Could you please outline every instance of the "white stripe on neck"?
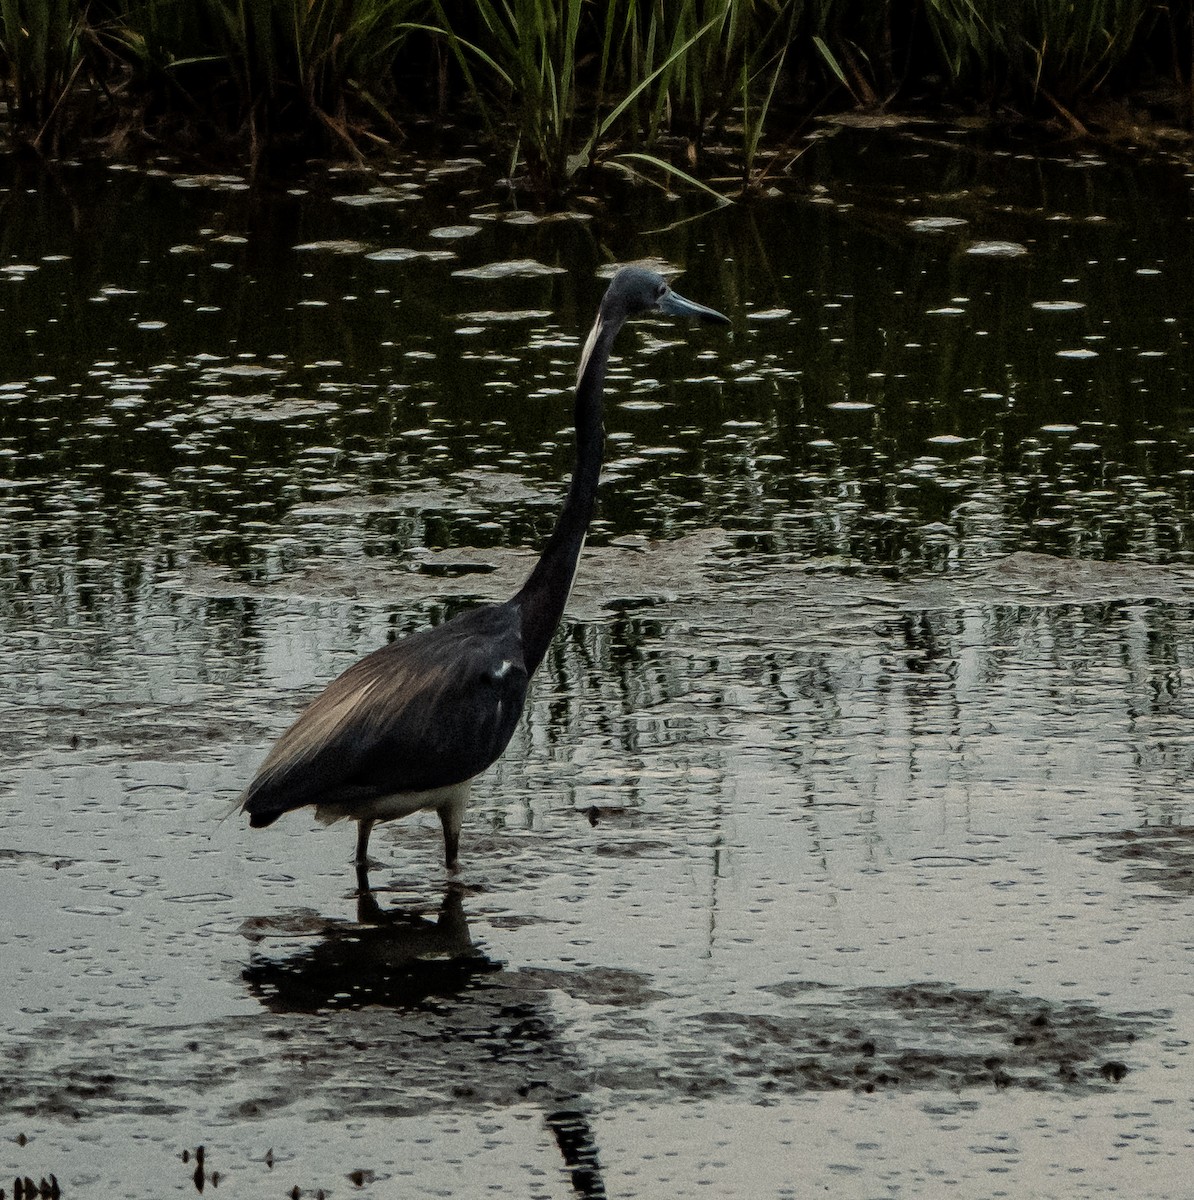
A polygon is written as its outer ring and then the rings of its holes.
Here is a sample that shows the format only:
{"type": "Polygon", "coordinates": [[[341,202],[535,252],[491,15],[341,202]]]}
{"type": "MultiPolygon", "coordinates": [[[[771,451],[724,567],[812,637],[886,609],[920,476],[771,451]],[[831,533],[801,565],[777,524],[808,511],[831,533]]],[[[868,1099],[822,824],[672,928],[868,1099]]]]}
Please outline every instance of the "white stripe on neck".
{"type": "Polygon", "coordinates": [[[603,326],[603,320],[599,313],[587,339],[581,354],[577,374],[577,386],[579,386],[601,333],[603,326]]]}

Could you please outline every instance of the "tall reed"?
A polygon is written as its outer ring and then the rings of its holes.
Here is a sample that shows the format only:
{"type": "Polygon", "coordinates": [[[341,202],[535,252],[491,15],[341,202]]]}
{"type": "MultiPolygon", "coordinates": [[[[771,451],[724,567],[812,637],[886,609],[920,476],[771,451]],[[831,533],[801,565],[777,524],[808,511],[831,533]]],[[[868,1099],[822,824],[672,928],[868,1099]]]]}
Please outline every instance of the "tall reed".
{"type": "Polygon", "coordinates": [[[1085,0],[1081,3],[1067,3],[1062,0],[925,0],[925,16],[949,74],[954,83],[993,94],[1001,81],[1006,80],[1021,100],[1032,100],[1042,92],[1048,99],[1068,103],[1095,95],[1110,76],[1141,43],[1160,7],[1149,0],[1085,0]]]}
{"type": "Polygon", "coordinates": [[[477,120],[515,173],[544,195],[559,195],[594,163],[623,162],[678,173],[699,171],[713,132],[720,154],[733,142],[743,180],[754,177],[763,148],[820,106],[884,107],[909,94],[1011,100],[1030,108],[1041,98],[1062,113],[1117,83],[1144,78],[1160,45],[1172,73],[1194,92],[1194,20],[1188,3],[1163,9],[1157,0],[813,0],[0,0],[0,77],[11,121],[27,139],[43,145],[72,121],[173,121],[216,136],[239,135],[254,157],[272,142],[335,144],[350,154],[455,98],[461,120],[477,120]]]}
{"type": "Polygon", "coordinates": [[[514,163],[524,157],[549,186],[559,186],[574,170],[568,159],[578,100],[577,61],[580,48],[580,27],[585,6],[581,0],[564,0],[557,4],[534,0],[475,0],[475,31],[449,13],[441,0],[434,0],[435,15],[451,43],[471,93],[491,132],[500,124],[508,125],[514,140],[511,157],[514,163]]]}
{"type": "Polygon", "coordinates": [[[427,10],[426,0],[132,0],[111,29],[110,40],[145,87],[164,81],[176,101],[181,97],[197,110],[215,98],[247,133],[255,152],[271,136],[317,129],[351,151],[360,137],[377,136],[375,131],[397,129],[390,111],[395,92],[395,69],[407,42],[427,10]]]}
{"type": "Polygon", "coordinates": [[[56,120],[65,100],[83,65],[83,40],[86,29],[86,8],[71,0],[0,0],[0,54],[6,67],[3,84],[11,117],[32,128],[33,140],[38,143],[57,130],[56,120]]]}

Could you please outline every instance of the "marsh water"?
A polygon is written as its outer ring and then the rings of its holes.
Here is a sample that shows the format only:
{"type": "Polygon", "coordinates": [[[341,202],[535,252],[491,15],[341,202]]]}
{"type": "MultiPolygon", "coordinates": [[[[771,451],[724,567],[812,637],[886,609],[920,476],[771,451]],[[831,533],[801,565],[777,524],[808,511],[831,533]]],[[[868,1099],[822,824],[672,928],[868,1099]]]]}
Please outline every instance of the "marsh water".
{"type": "Polygon", "coordinates": [[[1191,177],[1178,166],[1068,143],[1043,145],[920,122],[885,129],[826,124],[765,197],[719,209],[634,186],[551,217],[517,210],[478,159],[404,160],[381,174],[327,168],[273,190],[182,166],[4,165],[0,207],[0,944],[0,1179],[54,1180],[63,1195],[569,1197],[1186,1196],[1194,1132],[1194,838],[1190,837],[1194,638],[1191,177]],[[515,588],[550,529],[571,463],[571,380],[611,263],[641,258],[682,272],[677,289],[730,315],[730,331],[645,319],[624,330],[610,377],[603,495],[570,608],[507,756],[475,785],[456,878],[445,873],[435,816],[377,827],[370,894],[357,891],[351,830],[295,813],[263,832],[228,814],[267,748],[323,683],[374,646],[515,588]]]}

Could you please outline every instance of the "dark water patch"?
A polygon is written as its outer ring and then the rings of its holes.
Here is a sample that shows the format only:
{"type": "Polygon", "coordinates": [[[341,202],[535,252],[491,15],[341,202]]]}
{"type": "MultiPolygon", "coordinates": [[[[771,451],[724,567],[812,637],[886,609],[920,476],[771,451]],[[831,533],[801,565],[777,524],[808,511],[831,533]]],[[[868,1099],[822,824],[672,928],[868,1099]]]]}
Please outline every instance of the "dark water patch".
{"type": "Polygon", "coordinates": [[[21,725],[7,744],[0,735],[0,745],[10,760],[35,754],[116,751],[151,762],[196,756],[230,741],[260,739],[271,727],[261,716],[220,714],[209,703],[149,705],[128,701],[98,701],[81,708],[66,709],[61,706],[24,705],[21,709],[21,725]]]}
{"type": "Polygon", "coordinates": [[[1082,840],[1100,842],[1095,852],[1101,861],[1122,865],[1128,882],[1148,885],[1157,889],[1159,895],[1169,894],[1172,898],[1187,898],[1194,893],[1194,825],[1162,825],[1122,831],[1115,836],[1089,835],[1082,840]]]}
{"type": "Polygon", "coordinates": [[[437,960],[413,959],[415,939],[430,940],[438,931],[430,927],[408,929],[405,944],[398,942],[391,930],[373,937],[374,931],[358,932],[343,938],[326,936],[315,951],[280,963],[258,955],[246,970],[244,978],[252,993],[274,1012],[316,1012],[376,1005],[400,1009],[417,1008],[442,1002],[444,998],[456,996],[485,974],[502,968],[481,954],[450,956],[437,960]]]}
{"type": "Polygon", "coordinates": [[[656,858],[660,855],[675,852],[675,848],[665,841],[648,839],[619,838],[618,840],[605,840],[595,847],[593,853],[599,856],[613,858],[628,858],[647,857],[656,858]]]}
{"type": "Polygon", "coordinates": [[[5,848],[0,848],[0,868],[19,866],[30,863],[45,866],[56,871],[70,865],[72,860],[41,853],[36,851],[5,848]]]}

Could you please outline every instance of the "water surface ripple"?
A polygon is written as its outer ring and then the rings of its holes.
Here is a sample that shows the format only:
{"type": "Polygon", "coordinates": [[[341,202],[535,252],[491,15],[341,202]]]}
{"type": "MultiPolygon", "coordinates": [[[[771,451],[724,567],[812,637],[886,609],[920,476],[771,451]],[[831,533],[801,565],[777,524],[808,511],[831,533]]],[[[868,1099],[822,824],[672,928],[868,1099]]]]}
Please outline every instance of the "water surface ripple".
{"type": "Polygon", "coordinates": [[[1182,1196],[1192,1144],[1194,841],[1190,836],[1194,638],[1188,181],[1176,169],[917,124],[882,131],[821,126],[771,199],[702,214],[698,203],[632,193],[607,212],[542,216],[503,209],[477,159],[333,172],[272,194],[233,176],[62,163],[44,178],[5,163],[0,304],[9,335],[0,349],[0,950],[5,966],[0,1176],[57,1179],[63,1194],[401,1195],[602,1196],[1182,1196]],[[571,607],[507,755],[476,788],[457,881],[442,872],[435,819],[378,827],[371,895],[356,895],[350,831],[295,814],[263,833],[225,816],[271,740],[328,678],[379,643],[515,588],[552,524],[571,459],[570,405],[576,358],[612,260],[684,269],[683,291],[732,314],[730,337],[649,320],[626,330],[610,374],[606,485],[571,607]]]}

